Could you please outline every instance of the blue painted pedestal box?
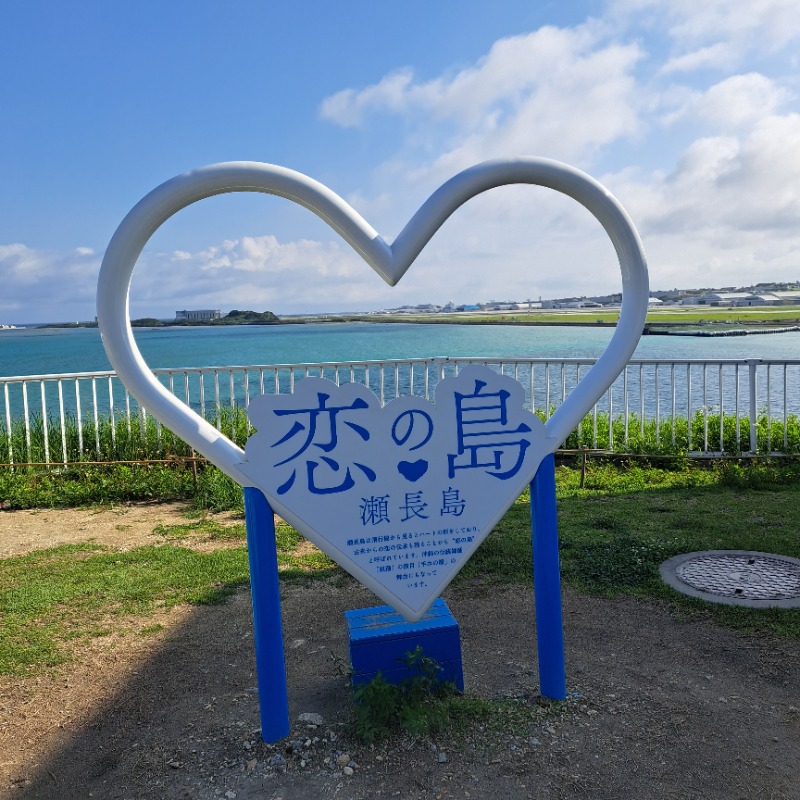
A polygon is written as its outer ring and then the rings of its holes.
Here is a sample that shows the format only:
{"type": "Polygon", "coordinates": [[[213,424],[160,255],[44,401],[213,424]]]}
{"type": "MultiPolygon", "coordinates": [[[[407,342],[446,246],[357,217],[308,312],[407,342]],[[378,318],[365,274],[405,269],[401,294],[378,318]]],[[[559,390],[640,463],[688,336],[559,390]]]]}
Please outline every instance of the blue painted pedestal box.
{"type": "Polygon", "coordinates": [[[407,653],[412,652],[420,645],[425,656],[435,659],[442,668],[438,676],[440,680],[454,682],[460,692],[464,689],[459,627],[443,599],[439,597],[417,623],[408,622],[390,606],[383,606],[345,611],[349,631],[350,653],[353,670],[353,685],[371,681],[379,670],[388,683],[398,683],[411,674],[403,661],[407,653]]]}

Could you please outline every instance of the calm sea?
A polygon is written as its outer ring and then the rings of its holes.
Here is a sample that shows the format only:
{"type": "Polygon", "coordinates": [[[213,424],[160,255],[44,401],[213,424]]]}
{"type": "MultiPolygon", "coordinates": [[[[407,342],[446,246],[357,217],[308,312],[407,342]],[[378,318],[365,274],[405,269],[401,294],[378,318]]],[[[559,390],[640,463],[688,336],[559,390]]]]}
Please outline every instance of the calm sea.
{"type": "MultiPolygon", "coordinates": [[[[602,353],[613,333],[611,329],[588,327],[538,327],[392,324],[360,324],[356,323],[212,328],[180,328],[136,329],[135,337],[145,359],[152,368],[164,368],[367,360],[441,356],[519,356],[555,358],[596,357],[602,353]]],[[[109,370],[109,365],[97,329],[20,329],[0,331],[0,376],[12,376],[109,370]]],[[[800,357],[800,331],[771,335],[719,338],[645,336],[641,340],[634,357],[650,359],[703,359],[736,358],[794,359],[800,357]]]]}

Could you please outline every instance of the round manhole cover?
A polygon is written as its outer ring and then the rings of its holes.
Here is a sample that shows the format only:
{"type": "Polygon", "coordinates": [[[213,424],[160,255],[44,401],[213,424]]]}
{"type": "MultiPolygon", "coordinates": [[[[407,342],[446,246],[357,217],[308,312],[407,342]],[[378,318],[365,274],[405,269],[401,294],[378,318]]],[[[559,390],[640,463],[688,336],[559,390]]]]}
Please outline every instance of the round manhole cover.
{"type": "Polygon", "coordinates": [[[780,555],[748,551],[719,550],[683,554],[669,559],[660,566],[661,578],[679,592],[713,602],[758,607],[800,607],[800,559],[780,555]]]}

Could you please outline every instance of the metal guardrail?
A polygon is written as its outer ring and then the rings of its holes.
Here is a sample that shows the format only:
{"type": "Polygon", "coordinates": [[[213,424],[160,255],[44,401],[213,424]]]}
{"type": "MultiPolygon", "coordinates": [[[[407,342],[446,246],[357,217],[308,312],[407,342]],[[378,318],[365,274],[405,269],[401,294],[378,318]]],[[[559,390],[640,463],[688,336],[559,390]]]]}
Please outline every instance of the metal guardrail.
{"type": "MultiPolygon", "coordinates": [[[[692,450],[705,454],[728,452],[787,452],[790,425],[800,413],[800,361],[747,360],[633,360],[590,412],[591,446],[596,448],[604,417],[608,449],[624,449],[637,432],[643,438],[646,425],[653,425],[675,445],[680,420],[702,420],[701,444],[692,450]],[[726,448],[725,441],[731,437],[730,424],[735,428],[735,443],[750,443],[748,447],[726,448]],[[608,418],[622,422],[608,427],[608,418]]],[[[257,393],[292,393],[296,381],[307,376],[322,376],[338,384],[357,381],[374,390],[383,404],[404,394],[432,398],[437,383],[469,364],[483,364],[517,379],[524,387],[527,407],[547,418],[591,368],[595,359],[438,357],[395,360],[163,369],[152,370],[160,382],[181,400],[220,427],[228,409],[244,408],[257,393]]],[[[149,413],[132,398],[113,371],[0,377],[1,398],[0,443],[9,465],[38,461],[56,464],[68,462],[67,436],[77,436],[78,449],[88,459],[101,457],[100,429],[103,418],[125,425],[129,433],[135,418],[144,428],[149,413]],[[32,459],[32,432],[37,428],[44,450],[32,459]],[[11,434],[24,428],[24,437],[11,434]]],[[[157,437],[161,439],[161,425],[156,422],[157,437]]],[[[117,426],[111,425],[110,434],[113,439],[117,426]]]]}

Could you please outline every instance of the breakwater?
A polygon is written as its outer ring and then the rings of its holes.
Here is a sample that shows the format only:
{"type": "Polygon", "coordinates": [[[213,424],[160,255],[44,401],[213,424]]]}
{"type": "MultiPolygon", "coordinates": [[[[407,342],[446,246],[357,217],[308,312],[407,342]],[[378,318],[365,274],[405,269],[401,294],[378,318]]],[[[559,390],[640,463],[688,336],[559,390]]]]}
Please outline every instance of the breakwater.
{"type": "Polygon", "coordinates": [[[643,335],[677,336],[690,337],[737,337],[742,336],[787,333],[800,331],[800,326],[795,326],[776,328],[728,329],[724,330],[704,330],[700,329],[684,330],[677,330],[673,328],[659,329],[650,325],[646,325],[643,331],[643,335]]]}

